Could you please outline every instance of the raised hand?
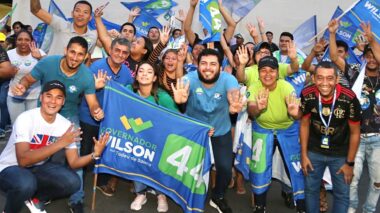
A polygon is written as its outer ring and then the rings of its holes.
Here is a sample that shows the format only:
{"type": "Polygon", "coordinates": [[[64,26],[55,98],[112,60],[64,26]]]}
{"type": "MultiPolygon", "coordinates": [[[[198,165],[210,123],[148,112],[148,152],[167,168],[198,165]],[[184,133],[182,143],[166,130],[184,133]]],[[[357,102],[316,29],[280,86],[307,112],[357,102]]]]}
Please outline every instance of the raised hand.
{"type": "Polygon", "coordinates": [[[62,143],[64,143],[66,147],[67,146],[75,142],[79,142],[81,141],[81,137],[79,136],[83,133],[82,132],[80,128],[75,128],[74,124],[71,124],[70,126],[63,135],[59,138],[57,142],[62,143]]]}
{"type": "Polygon", "coordinates": [[[247,48],[243,46],[239,46],[238,51],[237,49],[237,54],[239,59],[240,65],[245,67],[249,60],[249,57],[247,48]]]}
{"type": "Polygon", "coordinates": [[[255,101],[254,101],[257,105],[258,110],[261,111],[267,108],[269,95],[269,90],[267,89],[263,89],[259,91],[257,96],[255,97],[255,101]]]}
{"type": "Polygon", "coordinates": [[[107,72],[101,69],[99,69],[97,75],[93,74],[94,79],[95,83],[95,88],[98,89],[104,88],[107,82],[110,78],[107,76],[107,72]]]}
{"type": "Polygon", "coordinates": [[[250,34],[253,39],[255,37],[258,36],[258,32],[257,31],[256,26],[251,23],[247,23],[246,28],[247,30],[250,34]]]}
{"type": "Polygon", "coordinates": [[[42,56],[39,50],[36,46],[36,44],[33,40],[31,43],[30,41],[29,47],[31,51],[31,56],[34,58],[38,59],[38,60],[42,58],[42,56]]]}
{"type": "Polygon", "coordinates": [[[297,59],[297,50],[296,45],[294,41],[292,41],[287,44],[288,45],[287,50],[288,48],[288,57],[291,59],[297,59]]]}
{"type": "Polygon", "coordinates": [[[264,29],[265,28],[265,24],[263,19],[261,17],[257,17],[257,22],[260,29],[264,29]]]}
{"type": "Polygon", "coordinates": [[[190,6],[195,8],[198,3],[199,0],[190,0],[190,6]]]}
{"type": "Polygon", "coordinates": [[[186,58],[187,54],[188,46],[184,43],[182,43],[180,49],[178,51],[178,61],[184,63],[185,63],[186,58]]]}
{"type": "Polygon", "coordinates": [[[178,77],[177,82],[175,87],[173,83],[172,82],[171,87],[174,95],[174,99],[177,104],[181,104],[186,103],[189,95],[189,92],[190,82],[184,83],[184,79],[179,79],[178,77]]]}
{"type": "Polygon", "coordinates": [[[289,94],[291,95],[286,96],[285,101],[286,101],[288,114],[293,117],[297,117],[299,112],[300,103],[300,99],[298,98],[297,97],[295,93],[289,94]]]}
{"type": "Polygon", "coordinates": [[[237,113],[241,111],[245,103],[243,102],[244,96],[244,94],[241,94],[239,89],[234,89],[227,92],[227,98],[229,102],[229,110],[231,114],[237,113]]]}
{"type": "Polygon", "coordinates": [[[141,9],[139,7],[136,7],[132,8],[132,9],[129,14],[129,16],[135,18],[140,15],[141,9]]]}
{"type": "Polygon", "coordinates": [[[101,17],[103,15],[103,11],[106,7],[107,5],[108,7],[109,2],[108,2],[104,4],[95,9],[94,16],[97,17],[101,17]]]}
{"type": "Polygon", "coordinates": [[[166,25],[164,26],[163,27],[161,31],[160,29],[160,39],[161,43],[165,45],[169,41],[170,35],[170,27],[166,25]]]}
{"type": "Polygon", "coordinates": [[[109,135],[110,136],[108,132],[105,132],[107,133],[101,135],[98,140],[94,137],[93,136],[94,148],[94,153],[95,157],[97,157],[101,156],[102,153],[109,139],[109,135]]]}
{"type": "Polygon", "coordinates": [[[108,31],[109,36],[113,38],[117,38],[121,35],[120,34],[116,29],[112,29],[108,31]]]}
{"type": "Polygon", "coordinates": [[[326,47],[327,42],[324,38],[321,38],[315,45],[313,48],[313,52],[316,53],[325,51],[324,50],[325,45],[326,47]]]}
{"type": "Polygon", "coordinates": [[[178,12],[178,16],[175,16],[176,19],[181,22],[184,22],[186,16],[184,10],[182,9],[181,8],[178,12]]]}
{"type": "Polygon", "coordinates": [[[373,42],[374,41],[374,37],[371,29],[371,25],[370,22],[366,23],[365,22],[361,22],[360,25],[364,32],[363,35],[369,43],[373,42]]]}
{"type": "Polygon", "coordinates": [[[339,27],[339,21],[336,19],[334,19],[330,21],[328,25],[328,28],[329,32],[335,34],[337,30],[339,27]]]}

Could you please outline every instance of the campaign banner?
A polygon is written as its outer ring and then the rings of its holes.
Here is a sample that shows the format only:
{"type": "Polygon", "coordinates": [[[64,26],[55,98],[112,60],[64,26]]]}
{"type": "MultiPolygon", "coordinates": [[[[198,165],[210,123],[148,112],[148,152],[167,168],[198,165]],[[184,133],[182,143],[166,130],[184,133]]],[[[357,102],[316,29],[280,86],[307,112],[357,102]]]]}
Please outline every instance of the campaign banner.
{"type": "Polygon", "coordinates": [[[212,152],[208,132],[211,127],[208,125],[164,108],[143,99],[116,82],[110,81],[105,88],[103,109],[105,113],[105,117],[100,126],[100,133],[109,132],[110,137],[102,156],[94,168],[95,173],[109,173],[123,178],[141,182],[167,195],[180,205],[185,212],[203,212],[208,189],[209,172],[212,160],[212,152]]]}
{"type": "Polygon", "coordinates": [[[304,22],[298,27],[296,29],[293,33],[295,44],[296,42],[297,48],[302,49],[307,47],[315,43],[316,42],[309,42],[310,39],[314,37],[317,33],[316,16],[317,15],[313,15],[313,16],[304,22]]]}
{"type": "Polygon", "coordinates": [[[135,18],[133,22],[136,28],[136,32],[137,36],[147,36],[148,32],[151,27],[156,27],[159,29],[163,28],[162,27],[162,25],[153,17],[149,14],[143,11],[140,11],[140,15],[135,18]]]}
{"type": "Polygon", "coordinates": [[[249,12],[253,10],[253,8],[262,0],[238,0],[240,1],[232,0],[223,0],[223,6],[229,11],[232,16],[236,21],[248,15],[249,12]]]}
{"type": "Polygon", "coordinates": [[[204,28],[206,28],[209,33],[210,36],[204,39],[202,43],[207,43],[215,41],[220,41],[221,32],[220,34],[220,32],[222,28],[222,16],[219,10],[219,6],[217,0],[202,0],[200,1],[199,12],[199,19],[202,24],[204,28]]]}
{"type": "Polygon", "coordinates": [[[149,1],[129,2],[121,2],[124,6],[131,10],[136,7],[140,8],[142,12],[143,11],[156,18],[162,14],[166,14],[171,8],[177,6],[177,3],[171,0],[147,0],[149,1]]]}

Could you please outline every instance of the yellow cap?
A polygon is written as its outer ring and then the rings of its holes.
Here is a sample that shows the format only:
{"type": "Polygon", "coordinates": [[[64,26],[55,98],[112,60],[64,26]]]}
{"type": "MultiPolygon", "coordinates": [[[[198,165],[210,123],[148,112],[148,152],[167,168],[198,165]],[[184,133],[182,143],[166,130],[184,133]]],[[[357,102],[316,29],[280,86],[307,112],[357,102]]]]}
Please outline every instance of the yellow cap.
{"type": "Polygon", "coordinates": [[[4,42],[6,39],[6,38],[5,34],[0,32],[0,42],[4,42]]]}

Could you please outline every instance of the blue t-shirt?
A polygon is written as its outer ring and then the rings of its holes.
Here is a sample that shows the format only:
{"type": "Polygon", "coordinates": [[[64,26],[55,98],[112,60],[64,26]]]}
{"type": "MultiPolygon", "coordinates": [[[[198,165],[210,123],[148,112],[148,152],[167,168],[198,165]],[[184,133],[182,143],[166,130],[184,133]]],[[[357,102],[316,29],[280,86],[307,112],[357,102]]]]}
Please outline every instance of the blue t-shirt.
{"type": "Polygon", "coordinates": [[[233,89],[238,89],[239,85],[236,79],[230,74],[225,72],[221,72],[219,78],[215,83],[213,87],[209,88],[204,87],[201,81],[199,80],[197,72],[192,72],[187,74],[184,78],[190,81],[190,91],[185,114],[189,116],[205,122],[214,127],[215,131],[214,136],[220,136],[226,134],[231,128],[231,124],[229,116],[229,105],[227,97],[227,92],[233,89]]]}
{"type": "Polygon", "coordinates": [[[95,86],[93,77],[90,72],[88,68],[83,64],[80,65],[77,72],[73,75],[69,77],[61,71],[60,62],[63,56],[55,55],[53,56],[48,56],[39,61],[36,65],[31,72],[32,77],[36,79],[41,81],[41,87],[47,82],[54,80],[58,80],[62,82],[66,88],[66,94],[65,103],[63,107],[59,113],[66,118],[78,116],[80,102],[83,95],[91,94],[95,94],[95,86]]]}
{"type": "MultiPolygon", "coordinates": [[[[116,75],[111,69],[110,64],[109,66],[107,59],[109,58],[105,58],[95,61],[90,67],[91,75],[95,74],[96,76],[98,72],[98,70],[102,70],[107,73],[107,76],[110,76],[112,80],[117,82],[125,86],[126,85],[131,84],[133,83],[133,79],[131,75],[131,73],[129,69],[126,65],[122,64],[119,71],[118,71],[116,75]]],[[[79,117],[80,121],[84,122],[84,123],[96,126],[99,126],[100,122],[97,121],[92,118],[86,99],[83,97],[80,107],[80,113],[79,117]]],[[[100,90],[96,90],[96,95],[99,102],[100,106],[103,106],[104,89],[98,89],[100,90]]]]}

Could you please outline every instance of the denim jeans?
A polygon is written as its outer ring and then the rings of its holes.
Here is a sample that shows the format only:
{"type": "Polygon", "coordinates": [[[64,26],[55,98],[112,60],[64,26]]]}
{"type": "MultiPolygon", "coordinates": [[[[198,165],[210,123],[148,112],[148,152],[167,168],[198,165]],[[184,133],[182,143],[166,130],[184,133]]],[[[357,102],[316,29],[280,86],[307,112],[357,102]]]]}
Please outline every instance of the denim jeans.
{"type": "Polygon", "coordinates": [[[308,170],[308,176],[305,176],[305,188],[306,208],[306,212],[311,213],[319,213],[320,207],[320,191],[321,181],[326,167],[330,168],[333,187],[333,199],[334,197],[332,212],[337,213],[347,213],[348,208],[349,204],[349,185],[345,183],[343,174],[336,174],[339,169],[345,164],[346,157],[334,156],[328,156],[309,151],[308,156],[311,162],[314,169],[313,171],[308,170]]]}
{"type": "Polygon", "coordinates": [[[6,168],[0,172],[0,189],[6,193],[6,202],[4,212],[19,213],[24,206],[24,201],[35,197],[42,201],[66,197],[78,190],[80,186],[80,180],[76,173],[63,165],[49,162],[29,168],[24,168],[17,166],[11,166],[6,168]]]}
{"type": "MultiPolygon", "coordinates": [[[[150,189],[150,187],[142,183],[137,181],[133,181],[134,185],[134,189],[135,193],[140,194],[146,193],[145,192],[149,187],[150,189]]],[[[159,195],[163,193],[154,189],[152,190],[155,190],[156,194],[159,195]]]]}
{"type": "Polygon", "coordinates": [[[353,179],[350,186],[350,207],[357,209],[359,204],[358,193],[358,186],[360,178],[362,173],[363,167],[365,160],[367,161],[370,179],[369,186],[366,199],[363,208],[363,212],[375,212],[377,203],[380,193],[380,187],[376,187],[373,183],[380,183],[380,136],[373,136],[369,137],[361,137],[360,145],[355,158],[354,175],[353,179]]]}
{"type": "Polygon", "coordinates": [[[37,107],[37,99],[20,99],[9,96],[7,98],[7,105],[12,125],[15,121],[18,116],[19,115],[23,112],[28,110],[33,109],[37,107]]]}
{"type": "Polygon", "coordinates": [[[10,124],[10,118],[9,114],[6,100],[7,100],[8,91],[9,87],[9,81],[5,81],[5,82],[0,83],[0,108],[1,114],[0,125],[0,129],[5,130],[6,125],[10,124]]]}
{"type": "Polygon", "coordinates": [[[211,137],[211,140],[216,170],[216,179],[215,188],[213,189],[212,196],[214,198],[223,198],[226,190],[231,179],[232,175],[232,158],[233,154],[232,147],[232,136],[230,131],[225,134],[226,135],[211,137]]]}

